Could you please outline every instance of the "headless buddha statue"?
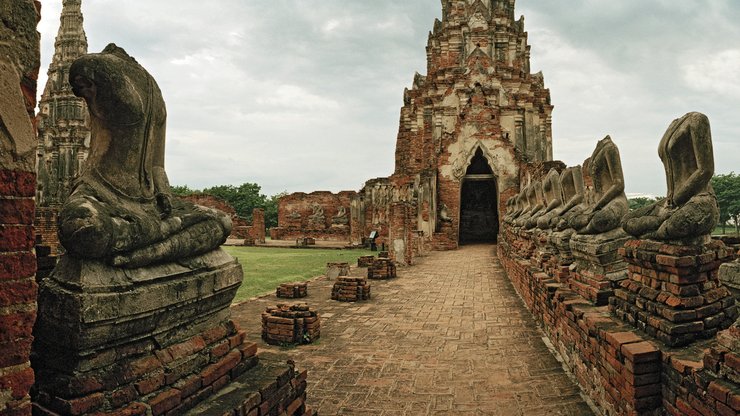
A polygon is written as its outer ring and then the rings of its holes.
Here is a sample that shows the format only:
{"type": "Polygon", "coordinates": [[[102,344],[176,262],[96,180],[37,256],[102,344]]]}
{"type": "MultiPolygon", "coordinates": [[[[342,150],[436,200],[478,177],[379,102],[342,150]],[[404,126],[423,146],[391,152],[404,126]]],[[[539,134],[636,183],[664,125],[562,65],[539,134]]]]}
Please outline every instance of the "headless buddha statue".
{"type": "Polygon", "coordinates": [[[557,210],[557,214],[552,219],[552,227],[560,231],[567,229],[571,218],[577,215],[587,208],[584,203],[585,199],[584,194],[584,188],[581,165],[565,169],[560,176],[559,180],[564,202],[557,210]]]}
{"type": "Polygon", "coordinates": [[[667,184],[667,198],[637,210],[626,216],[622,224],[624,230],[635,237],[659,240],[679,240],[709,235],[717,224],[719,214],[715,195],[710,183],[714,170],[714,165],[711,134],[709,122],[705,115],[694,112],[673,121],[660,141],[658,152],[665,168],[667,184]]]}
{"type": "Polygon", "coordinates": [[[624,192],[624,180],[620,157],[618,149],[609,136],[598,142],[590,160],[589,167],[593,183],[594,203],[583,212],[571,218],[570,225],[580,234],[602,234],[613,230],[619,227],[622,219],[629,211],[627,198],[624,192]]]}
{"type": "Polygon", "coordinates": [[[544,230],[551,229],[552,218],[558,215],[559,209],[563,204],[563,200],[560,182],[560,175],[557,170],[553,168],[550,170],[545,178],[543,185],[543,190],[546,203],[546,207],[543,214],[537,219],[537,228],[544,230]]]}
{"type": "Polygon", "coordinates": [[[521,212],[516,217],[514,220],[514,225],[518,227],[523,227],[526,223],[533,213],[532,211],[535,207],[534,198],[533,199],[534,192],[533,183],[525,187],[522,191],[522,196],[523,208],[521,212]]]}
{"type": "Polygon", "coordinates": [[[219,211],[195,205],[172,196],[164,167],[166,108],[160,91],[153,77],[121,48],[111,43],[101,53],[85,55],[76,60],[70,68],[69,79],[75,94],[85,99],[89,109],[92,129],[91,148],[85,171],[77,181],[70,196],[60,212],[59,239],[71,257],[103,260],[114,266],[132,268],[207,253],[223,243],[231,231],[231,219],[219,211]]]}
{"type": "Polygon", "coordinates": [[[533,191],[531,190],[529,191],[533,193],[532,198],[535,205],[529,218],[526,222],[524,228],[528,230],[535,228],[537,226],[537,222],[541,215],[544,214],[547,206],[547,202],[545,200],[542,181],[537,180],[533,185],[533,191]]]}

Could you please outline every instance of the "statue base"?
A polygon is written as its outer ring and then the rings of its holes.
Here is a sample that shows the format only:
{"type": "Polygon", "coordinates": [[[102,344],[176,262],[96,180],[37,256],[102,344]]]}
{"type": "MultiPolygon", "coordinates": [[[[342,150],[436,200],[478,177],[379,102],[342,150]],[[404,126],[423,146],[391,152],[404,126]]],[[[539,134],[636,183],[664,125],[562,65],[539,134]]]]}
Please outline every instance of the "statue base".
{"type": "Polygon", "coordinates": [[[568,281],[570,274],[570,266],[575,260],[572,252],[570,248],[570,241],[575,232],[573,229],[567,229],[562,231],[554,231],[550,236],[550,241],[556,254],[553,258],[552,272],[553,276],[558,282],[563,283],[568,281]]]}
{"type": "Polygon", "coordinates": [[[38,318],[34,331],[32,364],[37,374],[33,397],[34,415],[89,415],[93,414],[160,415],[182,415],[258,364],[257,344],[245,341],[245,335],[230,318],[230,304],[243,279],[239,262],[218,248],[206,254],[174,262],[131,269],[115,268],[101,262],[63,257],[52,274],[40,284],[38,318]]]}
{"type": "Polygon", "coordinates": [[[735,254],[719,240],[693,246],[677,245],[649,240],[632,240],[627,242],[621,252],[629,266],[629,279],[623,281],[610,302],[610,309],[614,315],[670,346],[684,346],[697,339],[714,337],[718,331],[728,328],[738,316],[735,300],[728,289],[719,281],[718,272],[721,264],[732,260],[735,254]]]}
{"type": "Polygon", "coordinates": [[[575,268],[571,273],[568,282],[571,289],[597,306],[607,305],[619,282],[627,278],[627,265],[619,254],[619,250],[630,237],[620,228],[605,233],[594,235],[576,234],[571,237],[569,245],[573,255],[575,268]]]}

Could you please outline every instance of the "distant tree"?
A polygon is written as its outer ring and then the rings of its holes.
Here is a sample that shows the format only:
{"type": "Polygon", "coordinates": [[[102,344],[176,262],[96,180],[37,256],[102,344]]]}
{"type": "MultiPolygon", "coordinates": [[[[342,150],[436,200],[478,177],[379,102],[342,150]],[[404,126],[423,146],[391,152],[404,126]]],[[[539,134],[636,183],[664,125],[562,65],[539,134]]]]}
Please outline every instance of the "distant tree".
{"type": "Polygon", "coordinates": [[[740,176],[732,172],[728,174],[719,174],[714,176],[711,181],[713,187],[716,194],[719,208],[720,216],[719,220],[722,227],[722,232],[725,233],[727,224],[730,220],[735,226],[735,232],[739,234],[740,220],[740,176]]]}
{"type": "Polygon", "coordinates": [[[235,210],[238,216],[251,221],[252,217],[252,212],[254,208],[265,208],[267,199],[265,195],[260,193],[261,189],[260,185],[253,183],[245,183],[239,186],[229,185],[221,185],[203,189],[202,193],[212,195],[220,198],[228,202],[235,210]]]}
{"type": "Polygon", "coordinates": [[[279,199],[284,196],[288,194],[286,191],[284,191],[272,196],[266,199],[265,210],[265,222],[266,228],[277,227],[278,225],[278,209],[279,199]]]}
{"type": "Polygon", "coordinates": [[[176,186],[170,186],[171,191],[174,195],[181,196],[186,196],[194,194],[200,193],[200,191],[189,188],[187,185],[178,185],[176,186]]]}
{"type": "Polygon", "coordinates": [[[637,197],[633,198],[629,198],[628,201],[630,210],[633,211],[656,202],[656,199],[648,197],[637,197]]]}

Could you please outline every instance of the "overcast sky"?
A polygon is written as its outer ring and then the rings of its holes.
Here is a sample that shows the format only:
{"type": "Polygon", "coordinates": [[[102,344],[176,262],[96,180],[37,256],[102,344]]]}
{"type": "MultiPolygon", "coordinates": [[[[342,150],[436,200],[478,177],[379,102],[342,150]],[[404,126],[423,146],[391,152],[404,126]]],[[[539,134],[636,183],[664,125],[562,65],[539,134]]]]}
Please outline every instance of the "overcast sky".
{"type": "MultiPolygon", "coordinates": [[[[113,41],[134,56],[158,81],[168,107],[167,171],[172,184],[201,188],[214,185],[257,182],[268,195],[282,191],[359,190],[365,180],[393,173],[394,151],[403,90],[411,85],[415,71],[426,74],[425,46],[435,18],[441,17],[440,0],[82,0],[90,52],[98,52],[113,41]]],[[[580,164],[591,153],[597,141],[609,133],[620,149],[628,193],[665,194],[665,177],[656,147],[669,122],[692,110],[707,113],[712,124],[716,173],[740,172],[740,23],[740,0],[518,0],[517,15],[525,15],[534,72],[542,70],[554,104],[553,125],[554,157],[570,165],[580,164]]],[[[42,0],[42,89],[58,29],[61,0],[42,0]]]]}

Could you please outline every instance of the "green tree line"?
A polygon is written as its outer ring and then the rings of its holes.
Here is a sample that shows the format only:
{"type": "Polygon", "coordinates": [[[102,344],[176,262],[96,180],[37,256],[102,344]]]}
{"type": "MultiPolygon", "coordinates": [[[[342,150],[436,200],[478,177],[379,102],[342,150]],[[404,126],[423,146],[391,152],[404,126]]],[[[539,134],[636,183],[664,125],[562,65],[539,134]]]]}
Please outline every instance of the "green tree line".
{"type": "Polygon", "coordinates": [[[186,185],[180,185],[171,187],[173,193],[178,196],[201,195],[210,195],[221,199],[225,201],[235,209],[237,216],[248,221],[252,221],[252,211],[256,208],[262,208],[265,212],[265,224],[267,228],[278,226],[278,204],[279,198],[287,194],[285,191],[268,197],[261,193],[261,186],[255,183],[244,183],[238,186],[230,185],[220,185],[199,190],[197,189],[192,189],[186,185]]]}
{"type": "MultiPolygon", "coordinates": [[[[711,183],[716,195],[719,208],[719,225],[722,234],[725,234],[728,226],[732,224],[734,226],[736,234],[740,234],[740,175],[731,172],[728,174],[717,174],[711,179],[711,183]]],[[[629,199],[629,206],[632,211],[653,203],[664,198],[635,197],[629,199]]]]}

